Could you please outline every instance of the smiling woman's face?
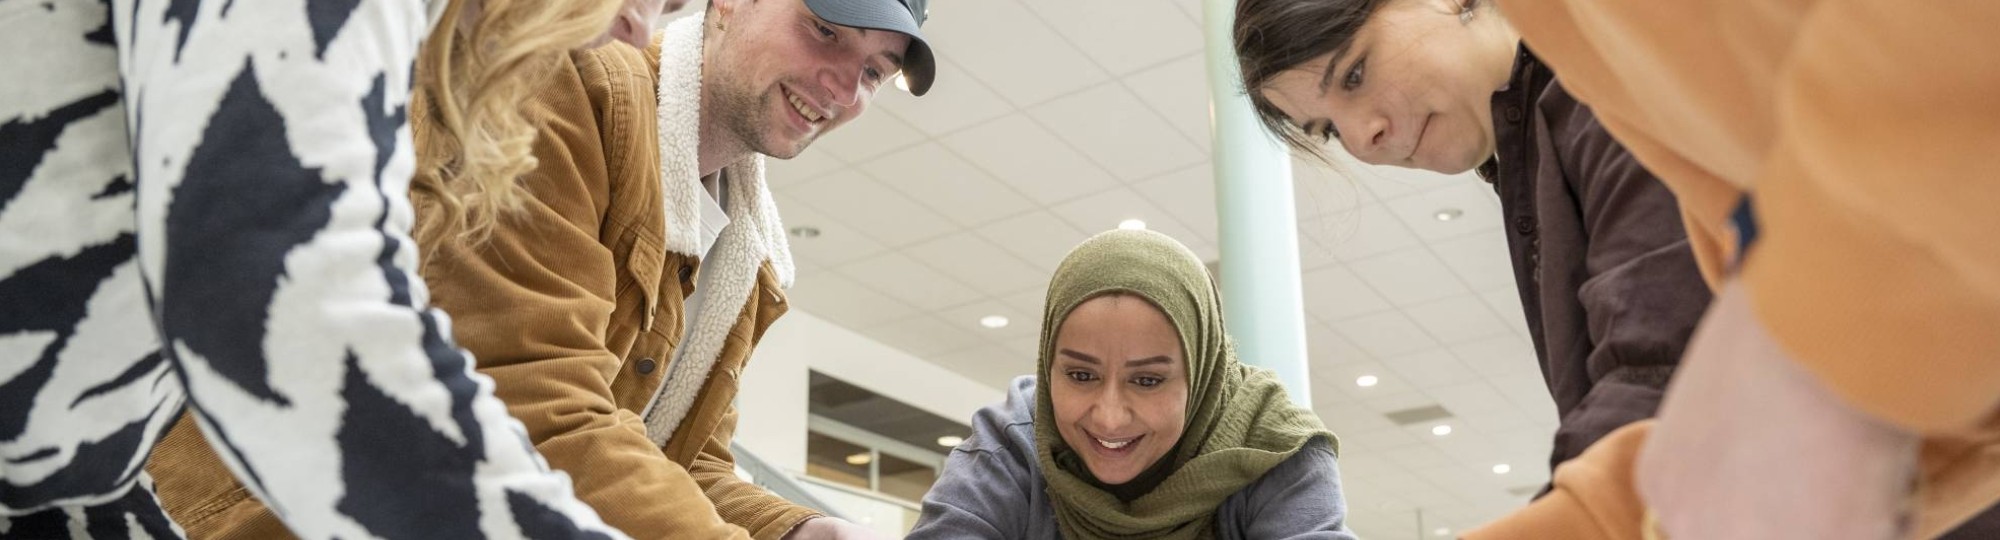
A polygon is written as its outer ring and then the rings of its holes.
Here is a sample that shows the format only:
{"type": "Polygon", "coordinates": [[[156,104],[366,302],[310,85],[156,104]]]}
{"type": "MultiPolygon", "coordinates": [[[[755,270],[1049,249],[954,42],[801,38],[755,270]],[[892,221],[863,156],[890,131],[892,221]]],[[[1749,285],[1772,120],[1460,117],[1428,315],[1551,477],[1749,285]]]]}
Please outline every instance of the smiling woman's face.
{"type": "MultiPolygon", "coordinates": [[[[1449,0],[1392,0],[1361,25],[1348,49],[1321,55],[1277,75],[1261,89],[1263,96],[1305,133],[1336,141],[1360,161],[1451,174],[1472,170],[1494,153],[1495,143],[1491,109],[1492,94],[1505,84],[1511,68],[1513,45],[1481,20],[1469,24],[1457,2],[1449,0]]],[[[1477,17],[1497,16],[1488,9],[1477,17]]]]}
{"type": "Polygon", "coordinates": [[[1184,431],[1188,393],[1186,361],[1177,331],[1165,314],[1140,296],[1119,294],[1095,297],[1073,308],[1058,330],[1048,381],[1057,430],[1099,481],[1114,485],[1125,484],[1172,451],[1184,431]]]}

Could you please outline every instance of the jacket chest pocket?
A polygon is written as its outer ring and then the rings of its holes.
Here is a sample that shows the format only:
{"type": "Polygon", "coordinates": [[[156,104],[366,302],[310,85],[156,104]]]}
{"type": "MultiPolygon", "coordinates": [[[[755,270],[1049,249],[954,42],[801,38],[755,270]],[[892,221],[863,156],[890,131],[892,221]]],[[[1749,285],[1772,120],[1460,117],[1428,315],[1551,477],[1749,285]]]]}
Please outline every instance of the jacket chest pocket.
{"type": "Polygon", "coordinates": [[[658,322],[660,308],[661,288],[661,280],[664,270],[664,258],[660,244],[639,239],[635,241],[631,249],[626,255],[622,269],[639,295],[640,329],[642,333],[652,331],[658,322]]]}

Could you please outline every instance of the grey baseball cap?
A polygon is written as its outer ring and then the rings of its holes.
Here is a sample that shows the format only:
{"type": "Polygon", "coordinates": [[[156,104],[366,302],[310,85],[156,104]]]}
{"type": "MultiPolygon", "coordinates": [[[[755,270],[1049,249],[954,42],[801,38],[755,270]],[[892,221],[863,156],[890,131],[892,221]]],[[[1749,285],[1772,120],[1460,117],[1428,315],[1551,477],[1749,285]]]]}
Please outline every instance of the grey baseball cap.
{"type": "Polygon", "coordinates": [[[803,0],[805,5],[817,16],[829,22],[847,27],[891,31],[908,35],[911,40],[903,56],[903,73],[913,95],[922,96],[931,88],[936,70],[934,56],[919,28],[927,18],[927,0],[803,0]]]}

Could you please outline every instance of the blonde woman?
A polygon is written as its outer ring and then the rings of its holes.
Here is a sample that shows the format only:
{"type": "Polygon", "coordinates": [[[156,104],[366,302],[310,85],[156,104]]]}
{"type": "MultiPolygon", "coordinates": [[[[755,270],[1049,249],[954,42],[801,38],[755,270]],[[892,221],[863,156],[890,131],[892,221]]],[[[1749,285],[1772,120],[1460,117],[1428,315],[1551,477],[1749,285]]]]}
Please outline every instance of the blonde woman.
{"type": "MultiPolygon", "coordinates": [[[[245,2],[52,0],[0,4],[0,191],[0,457],[0,536],[35,538],[181,537],[183,531],[161,512],[146,471],[148,455],[184,406],[247,490],[280,510],[292,532],[311,538],[621,537],[574,497],[566,477],[550,473],[467,356],[452,344],[443,314],[427,309],[427,292],[415,276],[406,190],[415,166],[449,170],[458,181],[453,197],[473,220],[519,199],[506,177],[528,166],[530,132],[509,105],[540,66],[603,35],[619,5],[610,1],[311,2],[295,0],[245,2]],[[413,160],[406,124],[413,64],[427,30],[431,46],[421,55],[437,74],[420,87],[457,146],[413,160]]],[[[185,429],[181,444],[205,444],[185,429]]]]}

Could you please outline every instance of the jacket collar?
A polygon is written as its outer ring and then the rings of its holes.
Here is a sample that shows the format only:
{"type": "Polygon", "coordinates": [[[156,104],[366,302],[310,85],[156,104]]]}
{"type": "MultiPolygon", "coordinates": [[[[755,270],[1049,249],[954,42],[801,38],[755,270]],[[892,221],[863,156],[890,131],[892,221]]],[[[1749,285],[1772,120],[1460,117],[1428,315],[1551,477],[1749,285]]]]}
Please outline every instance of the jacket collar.
{"type": "MultiPolygon", "coordinates": [[[[708,196],[701,187],[698,160],[703,15],[697,14],[671,23],[661,34],[658,88],[658,123],[662,180],[666,211],[666,246],[669,251],[691,257],[706,257],[700,246],[702,198],[708,196]]],[[[722,173],[730,183],[725,204],[732,224],[742,223],[752,234],[754,253],[769,259],[785,287],[791,286],[795,271],[785,230],[765,180],[765,157],[754,153],[744,160],[725,166],[722,173]]]]}
{"type": "Polygon", "coordinates": [[[735,327],[750,296],[757,287],[759,268],[769,262],[783,287],[791,286],[795,272],[784,227],[765,180],[763,155],[755,155],[723,168],[730,224],[706,253],[701,253],[701,197],[708,196],[699,183],[698,155],[701,84],[703,16],[697,15],[674,22],[662,32],[659,65],[658,102],[661,179],[666,218],[666,248],[674,253],[702,259],[695,295],[688,299],[686,326],[666,376],[643,413],[649,439],[664,447],[687,415],[723,351],[729,332],[735,327]]]}

